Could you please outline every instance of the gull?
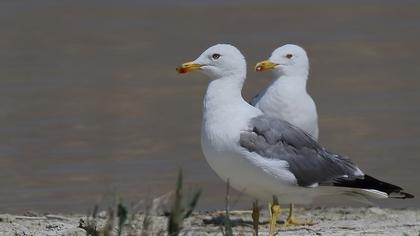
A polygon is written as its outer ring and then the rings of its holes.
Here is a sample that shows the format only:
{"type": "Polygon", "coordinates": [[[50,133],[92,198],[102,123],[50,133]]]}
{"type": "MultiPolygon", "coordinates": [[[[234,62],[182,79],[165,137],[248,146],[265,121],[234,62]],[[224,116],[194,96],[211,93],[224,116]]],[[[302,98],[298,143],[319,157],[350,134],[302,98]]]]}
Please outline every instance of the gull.
{"type": "MultiPolygon", "coordinates": [[[[196,60],[182,64],[176,69],[180,74],[196,70],[203,72],[210,80],[204,97],[201,139],[202,151],[208,163],[218,176],[227,181],[237,190],[261,200],[268,201],[279,198],[288,203],[310,204],[316,196],[333,195],[348,195],[357,198],[414,198],[411,194],[403,192],[402,188],[376,179],[363,173],[349,158],[331,152],[324,148],[309,135],[289,122],[266,115],[257,108],[247,103],[243,98],[241,92],[246,76],[246,62],[244,57],[236,47],[226,44],[218,44],[207,49],[196,60]]],[[[277,217],[280,209],[276,200],[271,207],[270,231],[268,235],[274,235],[277,217]]]]}
{"type": "MultiPolygon", "coordinates": [[[[272,53],[269,59],[257,63],[255,67],[256,71],[263,71],[270,70],[274,78],[269,85],[255,96],[249,103],[261,110],[265,114],[286,121],[299,128],[305,132],[317,141],[319,133],[318,124],[317,111],[315,103],[311,97],[307,92],[306,85],[308,79],[309,69],[309,59],[304,49],[298,45],[288,44],[275,49],[272,53]]],[[[288,216],[284,225],[299,225],[300,223],[295,220],[293,216],[293,204],[290,204],[288,216]]]]}
{"type": "Polygon", "coordinates": [[[265,114],[284,120],[295,126],[300,128],[316,140],[318,139],[319,130],[318,125],[317,111],[315,103],[312,98],[307,92],[306,86],[309,72],[309,60],[304,49],[296,45],[288,44],[274,50],[269,59],[257,63],[255,67],[257,71],[262,71],[271,70],[274,78],[270,84],[253,98],[250,103],[261,110],[265,114]]]}

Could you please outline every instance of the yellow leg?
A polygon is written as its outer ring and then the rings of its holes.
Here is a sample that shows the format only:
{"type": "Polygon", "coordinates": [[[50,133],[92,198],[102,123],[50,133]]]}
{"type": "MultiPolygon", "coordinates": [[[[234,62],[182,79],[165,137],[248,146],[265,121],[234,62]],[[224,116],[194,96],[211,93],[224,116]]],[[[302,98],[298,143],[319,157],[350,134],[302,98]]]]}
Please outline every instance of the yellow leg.
{"type": "Polygon", "coordinates": [[[297,225],[301,225],[301,223],[300,223],[294,218],[293,213],[294,206],[295,205],[291,204],[289,206],[289,213],[287,218],[284,224],[284,226],[297,225]]]}
{"type": "Polygon", "coordinates": [[[300,223],[302,222],[297,221],[293,215],[294,205],[292,204],[290,204],[289,209],[289,213],[287,218],[283,226],[285,227],[290,226],[298,226],[307,225],[311,225],[315,224],[315,223],[311,221],[300,223]]]}
{"type": "Polygon", "coordinates": [[[269,236],[274,236],[275,234],[277,218],[280,212],[280,205],[279,205],[277,197],[273,196],[273,202],[270,208],[269,207],[270,217],[270,225],[269,236]]]}
{"type": "Polygon", "coordinates": [[[253,203],[252,216],[253,222],[254,236],[258,236],[259,219],[260,214],[260,210],[258,206],[258,202],[257,200],[253,203]]]}

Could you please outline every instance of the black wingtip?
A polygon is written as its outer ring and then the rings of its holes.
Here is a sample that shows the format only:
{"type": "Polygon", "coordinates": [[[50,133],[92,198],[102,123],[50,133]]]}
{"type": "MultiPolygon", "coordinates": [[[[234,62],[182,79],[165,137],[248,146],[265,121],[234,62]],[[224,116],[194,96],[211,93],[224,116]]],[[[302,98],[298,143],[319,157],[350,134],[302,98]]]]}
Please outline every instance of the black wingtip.
{"type": "Polygon", "coordinates": [[[402,191],[398,192],[396,192],[389,194],[390,199],[391,198],[400,199],[411,199],[415,197],[414,195],[404,192],[400,192],[402,191]],[[399,194],[396,196],[394,196],[394,194],[399,194]]]}
{"type": "Polygon", "coordinates": [[[400,192],[405,195],[405,198],[407,198],[411,199],[415,197],[414,195],[404,192],[400,192]]]}
{"type": "Polygon", "coordinates": [[[354,179],[353,180],[339,179],[332,185],[336,186],[366,189],[374,189],[388,194],[389,198],[402,199],[409,199],[414,198],[414,195],[401,191],[403,190],[401,187],[381,181],[375,178],[368,175],[366,175],[362,178],[354,179]]]}

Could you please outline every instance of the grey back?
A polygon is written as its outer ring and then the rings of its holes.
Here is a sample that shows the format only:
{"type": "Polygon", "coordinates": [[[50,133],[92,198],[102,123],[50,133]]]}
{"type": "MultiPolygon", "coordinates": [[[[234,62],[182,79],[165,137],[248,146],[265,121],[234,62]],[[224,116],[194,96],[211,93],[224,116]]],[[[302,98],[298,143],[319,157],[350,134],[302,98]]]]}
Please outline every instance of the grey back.
{"type": "Polygon", "coordinates": [[[285,121],[263,115],[251,119],[252,132],[242,132],[240,138],[240,145],[249,151],[257,153],[263,158],[277,159],[286,161],[289,165],[289,170],[293,173],[297,180],[299,186],[310,186],[314,184],[326,184],[342,178],[353,179],[364,176],[358,168],[349,158],[332,153],[326,150],[307,133],[285,121]]]}

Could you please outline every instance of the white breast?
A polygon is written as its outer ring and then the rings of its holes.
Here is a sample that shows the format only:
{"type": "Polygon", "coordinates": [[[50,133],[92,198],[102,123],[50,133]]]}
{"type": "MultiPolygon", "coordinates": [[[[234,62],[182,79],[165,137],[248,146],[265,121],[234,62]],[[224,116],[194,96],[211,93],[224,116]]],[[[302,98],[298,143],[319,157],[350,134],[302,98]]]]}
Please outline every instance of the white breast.
{"type": "Polygon", "coordinates": [[[255,105],[258,108],[265,114],[274,117],[284,120],[303,130],[317,140],[318,138],[318,123],[316,106],[312,98],[307,93],[305,89],[292,83],[287,83],[279,79],[267,89],[264,94],[255,105]]]}

